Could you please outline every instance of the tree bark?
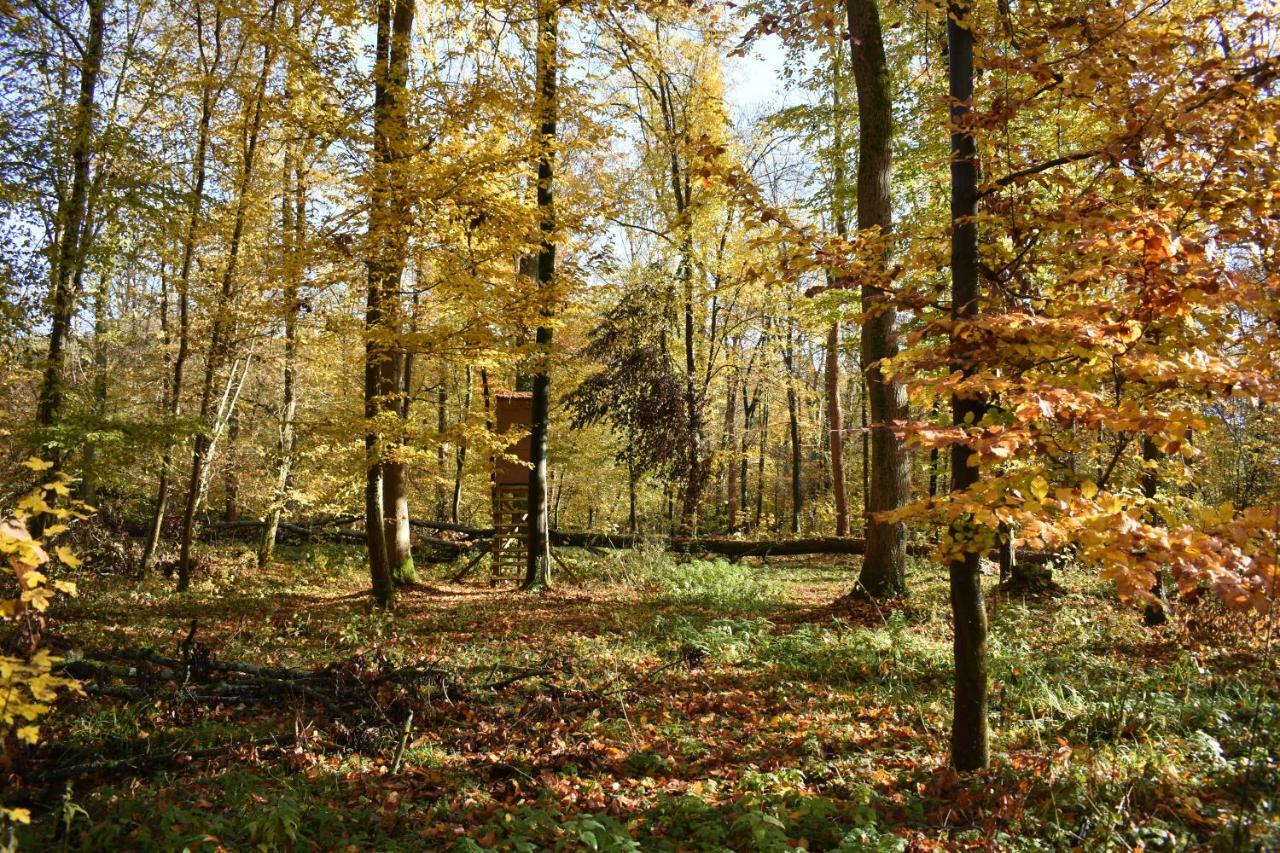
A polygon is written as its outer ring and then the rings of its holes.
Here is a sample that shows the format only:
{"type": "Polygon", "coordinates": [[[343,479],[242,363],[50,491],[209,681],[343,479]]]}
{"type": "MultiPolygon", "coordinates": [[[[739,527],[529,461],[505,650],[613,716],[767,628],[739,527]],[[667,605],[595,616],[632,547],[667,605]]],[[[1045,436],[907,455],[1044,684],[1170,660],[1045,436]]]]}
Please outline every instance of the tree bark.
{"type": "MultiPolygon", "coordinates": [[[[297,408],[296,389],[296,371],[298,340],[298,320],[301,302],[299,297],[302,274],[302,255],[305,243],[305,212],[306,196],[304,166],[291,150],[286,150],[281,215],[283,242],[282,260],[284,285],[283,297],[285,305],[282,405],[278,429],[276,478],[272,501],[264,518],[258,556],[258,566],[263,569],[273,559],[279,523],[286,503],[296,441],[295,421],[297,408]]],[[[295,13],[295,29],[298,25],[298,17],[295,13]]]]}
{"type": "MultiPolygon", "coordinates": [[[[398,585],[416,583],[417,577],[411,548],[410,515],[408,499],[408,465],[402,455],[404,443],[402,436],[396,436],[394,454],[383,459],[383,498],[384,532],[388,562],[393,582],[398,585]]],[[[408,353],[397,347],[383,363],[382,386],[379,396],[382,410],[395,414],[402,427],[407,422],[412,382],[411,372],[412,361],[408,353]]],[[[400,296],[384,294],[384,299],[397,303],[400,296]]],[[[394,327],[399,332],[399,322],[394,327]]]]}
{"type": "MultiPolygon", "coordinates": [[[[541,237],[537,261],[537,286],[542,299],[541,314],[545,321],[551,316],[550,292],[555,274],[556,250],[554,239],[556,224],[553,187],[554,171],[554,149],[557,135],[558,7],[556,0],[539,0],[537,39],[535,63],[538,131],[537,198],[541,237]]],[[[544,321],[536,330],[537,364],[533,379],[531,447],[531,468],[529,481],[528,550],[524,590],[547,589],[551,580],[549,524],[547,510],[547,443],[550,395],[550,365],[552,330],[544,321]]]]}
{"type": "Polygon", "coordinates": [[[796,387],[795,364],[792,329],[788,326],[785,346],[783,352],[785,365],[787,372],[787,397],[789,428],[789,439],[791,462],[790,482],[791,490],[791,532],[795,535],[800,534],[803,496],[802,487],[802,450],[800,442],[798,397],[796,387]]]}
{"type": "Polygon", "coordinates": [[[377,605],[389,609],[394,605],[395,588],[387,545],[384,499],[384,441],[377,424],[378,416],[393,406],[400,387],[389,384],[388,374],[400,375],[398,367],[390,369],[397,357],[391,326],[398,318],[399,287],[405,264],[412,213],[402,166],[410,143],[405,88],[408,81],[408,59],[415,9],[414,0],[379,0],[374,71],[374,162],[370,200],[365,375],[366,456],[365,519],[372,591],[377,605]]]}
{"type": "MultiPolygon", "coordinates": [[[[873,280],[862,284],[861,295],[864,318],[861,336],[861,356],[866,377],[870,414],[870,485],[866,507],[868,548],[857,583],[863,592],[877,598],[905,594],[906,524],[880,520],[877,514],[899,508],[909,500],[910,482],[909,460],[900,440],[893,434],[893,423],[907,418],[906,387],[882,374],[881,362],[898,354],[898,344],[894,307],[881,290],[887,281],[887,243],[868,272],[873,280]]],[[[859,149],[857,184],[857,227],[877,239],[886,239],[892,224],[891,178],[893,125],[890,76],[881,31],[880,15],[876,0],[845,0],[851,40],[850,53],[858,97],[859,149]]]]}
{"type": "MultiPolygon", "coordinates": [[[[65,352],[78,295],[76,285],[87,254],[87,230],[85,226],[89,202],[91,154],[96,89],[103,59],[106,0],[88,0],[88,32],[80,63],[80,76],[78,98],[70,131],[72,172],[70,192],[65,205],[60,204],[57,212],[59,241],[53,271],[50,336],[37,405],[37,425],[45,439],[51,439],[47,432],[60,422],[64,397],[65,352]]],[[[47,451],[59,463],[61,454],[51,442],[47,451]]]]}
{"type": "Polygon", "coordinates": [[[725,445],[727,457],[726,472],[727,505],[726,510],[726,529],[729,534],[736,532],[738,525],[739,499],[739,488],[738,475],[739,471],[736,426],[737,415],[736,410],[736,400],[738,392],[738,382],[736,372],[729,381],[726,399],[725,432],[725,445]]]}
{"type": "MultiPolygon", "coordinates": [[[[976,143],[966,125],[973,91],[973,39],[969,0],[951,0],[948,7],[948,48],[951,133],[951,231],[952,316],[956,321],[976,316],[979,311],[976,143]]],[[[980,555],[971,542],[973,521],[971,516],[954,523],[950,535],[964,551],[949,561],[950,601],[953,615],[955,680],[953,721],[951,736],[952,764],[960,771],[983,769],[989,762],[986,660],[987,622],[979,566],[980,555]]],[[[951,487],[952,495],[965,492],[979,481],[979,468],[968,464],[971,452],[963,443],[952,448],[951,487]]],[[[980,423],[987,409],[984,398],[952,394],[952,423],[960,426],[980,423]]],[[[951,367],[967,376],[975,373],[972,357],[957,357],[951,367]]],[[[953,346],[959,345],[953,325],[953,346]]]]}
{"type": "MultiPolygon", "coordinates": [[[[454,523],[458,523],[463,481],[464,468],[468,449],[465,440],[461,440],[457,447],[455,455],[455,466],[453,492],[450,507],[450,520],[454,523]]],[[[474,380],[472,367],[468,365],[465,370],[465,380],[466,384],[463,403],[463,422],[469,421],[473,397],[473,384],[474,380]]]]}
{"type": "MultiPolygon", "coordinates": [[[[94,300],[93,385],[93,415],[101,422],[106,416],[108,405],[108,369],[107,340],[110,333],[109,306],[110,288],[110,277],[105,265],[99,274],[94,300]]],[[[84,500],[91,505],[97,504],[100,473],[98,466],[96,442],[90,440],[85,442],[84,453],[83,491],[84,500]]]]}
{"type": "MultiPolygon", "coordinates": [[[[841,327],[838,319],[828,327],[824,378],[827,407],[828,439],[833,497],[836,519],[836,535],[841,536],[847,535],[849,530],[848,503],[844,471],[843,418],[840,381],[841,327]]],[[[833,166],[832,211],[836,233],[843,238],[847,233],[847,222],[845,210],[845,149],[841,81],[842,50],[837,46],[833,68],[833,166]]],[[[842,289],[848,285],[847,279],[836,279],[836,286],[842,289]]]]}
{"type": "MultiPolygon", "coordinates": [[[[1158,493],[1159,479],[1157,464],[1162,455],[1151,436],[1148,434],[1143,436],[1142,451],[1143,469],[1140,482],[1143,495],[1148,501],[1154,501],[1158,493]]],[[[1157,627],[1168,623],[1168,614],[1164,602],[1164,573],[1162,569],[1157,571],[1152,590],[1153,599],[1145,604],[1143,614],[1144,625],[1148,627],[1157,627]]],[[[1148,511],[1154,513],[1154,509],[1148,511]]]]}
{"type": "Polygon", "coordinates": [[[833,323],[828,331],[825,365],[825,388],[827,400],[827,416],[829,435],[829,448],[832,483],[836,520],[836,536],[848,535],[848,508],[844,470],[843,429],[843,415],[841,405],[840,370],[839,366],[840,348],[840,323],[833,323]]]}
{"type": "MultiPolygon", "coordinates": [[[[205,192],[208,154],[213,112],[216,104],[215,72],[221,64],[222,48],[222,18],[220,12],[215,12],[213,36],[214,44],[212,63],[205,63],[202,5],[198,1],[195,5],[197,37],[200,50],[202,79],[200,116],[193,162],[193,186],[187,224],[183,239],[181,264],[177,286],[179,306],[178,348],[172,364],[171,382],[166,390],[166,412],[173,421],[181,414],[181,400],[185,367],[190,345],[190,282],[196,239],[205,192]]],[[[162,455],[160,474],[150,528],[140,561],[140,573],[144,575],[150,571],[160,542],[170,494],[170,479],[173,460],[173,441],[167,441],[162,455]]]]}
{"type": "MultiPolygon", "coordinates": [[[[195,437],[190,474],[182,524],[178,568],[178,591],[185,591],[190,586],[191,554],[195,518],[202,496],[205,475],[213,445],[208,420],[212,404],[215,377],[229,347],[233,325],[231,313],[236,292],[236,278],[263,115],[266,88],[274,60],[276,41],[269,37],[263,47],[263,61],[252,99],[248,106],[247,127],[242,159],[242,167],[236,198],[234,218],[227,259],[215,308],[206,360],[199,412],[201,431],[195,437]]],[[[279,1],[271,6],[270,23],[274,27],[279,1]]]]}

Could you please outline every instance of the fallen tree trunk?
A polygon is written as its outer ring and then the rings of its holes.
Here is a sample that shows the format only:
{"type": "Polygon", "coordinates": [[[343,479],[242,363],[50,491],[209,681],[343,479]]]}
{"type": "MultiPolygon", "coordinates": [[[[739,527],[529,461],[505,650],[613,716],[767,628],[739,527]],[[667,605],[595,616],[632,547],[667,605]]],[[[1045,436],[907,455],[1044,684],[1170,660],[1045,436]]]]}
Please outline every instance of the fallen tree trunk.
{"type": "MultiPolygon", "coordinates": [[[[333,526],[345,522],[301,523],[280,521],[278,527],[279,534],[283,541],[298,542],[327,542],[343,544],[365,544],[365,536],[362,532],[333,526]]],[[[475,537],[468,537],[461,541],[429,537],[413,545],[414,557],[429,562],[452,562],[473,549],[475,537]]],[[[252,536],[262,525],[262,521],[257,519],[243,519],[229,522],[225,521],[207,524],[205,534],[238,537],[252,536]]]]}
{"type": "MultiPolygon", "coordinates": [[[[704,554],[734,558],[821,555],[863,555],[867,545],[865,539],[850,537],[816,537],[769,540],[751,540],[722,537],[674,537],[664,540],[621,533],[551,530],[550,537],[555,546],[606,549],[629,549],[648,542],[659,543],[667,550],[684,555],[704,554]]],[[[456,534],[462,541],[432,537],[419,541],[428,561],[432,561],[433,551],[438,554],[437,563],[454,559],[471,550],[477,542],[493,538],[495,530],[445,522],[414,519],[410,524],[421,529],[456,534]]],[[[363,534],[347,530],[325,530],[327,526],[339,522],[324,520],[315,522],[280,523],[280,531],[323,540],[329,538],[341,541],[363,542],[363,534]]],[[[208,526],[215,531],[235,531],[253,529],[261,525],[260,521],[250,519],[231,522],[219,522],[208,526]]],[[[1040,564],[1050,562],[1055,556],[1052,552],[1022,551],[1018,557],[1027,563],[1040,564]]],[[[935,550],[929,543],[908,544],[908,553],[914,556],[928,556],[935,550]]]]}

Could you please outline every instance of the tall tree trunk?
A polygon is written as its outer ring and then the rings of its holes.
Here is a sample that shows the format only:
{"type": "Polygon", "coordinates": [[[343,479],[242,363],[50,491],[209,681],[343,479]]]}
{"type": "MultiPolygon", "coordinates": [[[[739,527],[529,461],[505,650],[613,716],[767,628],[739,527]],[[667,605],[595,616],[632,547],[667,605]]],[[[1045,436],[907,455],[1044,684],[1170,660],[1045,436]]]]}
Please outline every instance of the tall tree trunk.
{"type": "Polygon", "coordinates": [[[739,499],[739,471],[736,429],[736,400],[738,392],[738,379],[735,371],[729,383],[726,398],[725,433],[725,443],[727,458],[727,499],[726,524],[727,532],[731,534],[737,531],[738,525],[739,499]]]}
{"type": "Polygon", "coordinates": [[[791,462],[790,482],[791,488],[791,533],[800,534],[803,496],[802,489],[802,450],[800,442],[799,421],[799,410],[796,386],[796,374],[792,329],[788,326],[785,346],[783,350],[784,361],[787,372],[787,398],[789,425],[789,439],[791,462]]]}
{"type": "MultiPolygon", "coordinates": [[[[752,432],[755,420],[755,414],[759,401],[760,386],[758,384],[751,400],[748,402],[746,383],[744,378],[741,389],[743,412],[743,432],[740,445],[739,472],[739,505],[744,517],[748,511],[749,461],[752,432]]],[[[739,527],[745,527],[746,523],[740,520],[739,527]]]]}
{"type": "MultiPolygon", "coordinates": [[[[843,418],[840,381],[841,327],[837,319],[828,329],[824,376],[827,407],[828,439],[833,496],[836,519],[836,536],[846,536],[849,531],[848,504],[844,471],[843,418]]],[[[845,148],[841,84],[842,46],[836,46],[833,70],[833,168],[832,211],[836,233],[843,238],[847,233],[847,222],[845,210],[845,148]]],[[[848,281],[842,278],[834,282],[838,288],[848,287],[848,281]]]]}
{"type": "MultiPolygon", "coordinates": [[[[197,34],[202,60],[201,105],[193,163],[193,185],[186,229],[183,236],[181,265],[177,285],[179,308],[178,348],[172,363],[172,374],[166,393],[166,412],[172,421],[181,414],[181,401],[185,367],[190,345],[190,282],[196,239],[205,192],[208,154],[212,119],[216,100],[214,72],[221,66],[222,44],[222,18],[220,12],[215,12],[213,59],[207,64],[203,58],[205,53],[202,4],[195,3],[197,34]]],[[[160,474],[150,527],[140,561],[140,573],[147,574],[152,567],[162,534],[170,493],[170,480],[173,461],[173,441],[166,441],[161,461],[160,474]]]]}
{"type": "Polygon", "coordinates": [[[757,470],[757,488],[753,530],[760,531],[762,522],[765,485],[765,466],[766,462],[769,410],[767,397],[764,401],[760,420],[759,451],[757,470]]]}
{"type": "MultiPolygon", "coordinates": [[[[555,0],[539,0],[535,66],[536,84],[536,118],[538,125],[537,203],[542,237],[537,259],[537,286],[542,299],[541,316],[545,319],[551,315],[550,292],[555,273],[556,249],[554,240],[556,225],[553,188],[555,147],[557,134],[558,4],[555,0]]],[[[536,332],[537,360],[533,381],[530,473],[528,501],[528,549],[524,590],[534,590],[549,587],[551,576],[547,507],[547,440],[549,411],[552,329],[544,323],[539,325],[536,332]]]]}
{"type": "Polygon", "coordinates": [[[859,366],[857,389],[859,397],[859,407],[861,471],[861,486],[862,512],[865,536],[868,525],[868,520],[870,501],[870,480],[871,464],[870,437],[868,423],[866,372],[861,369],[861,357],[859,357],[859,366]]]}
{"type": "MultiPolygon", "coordinates": [[[[967,125],[973,91],[973,33],[968,0],[951,0],[948,7],[948,48],[951,133],[951,232],[952,316],[956,321],[975,317],[979,310],[977,204],[977,164],[975,139],[967,125]]],[[[986,662],[987,620],[981,582],[979,553],[972,543],[971,517],[954,523],[950,534],[965,551],[948,562],[951,607],[953,612],[955,681],[951,742],[953,766],[962,771],[984,768],[989,761],[986,662]]],[[[980,470],[968,464],[971,452],[963,443],[952,446],[951,493],[965,492],[978,482],[980,470]]],[[[982,397],[952,395],[952,421],[956,426],[981,422],[988,404],[982,397]]],[[[950,368],[967,376],[975,373],[974,358],[958,354],[950,368]]],[[[961,345],[953,326],[952,347],[961,345]]]]}
{"type": "Polygon", "coordinates": [[[365,487],[366,534],[372,590],[377,605],[388,609],[394,605],[395,588],[387,545],[384,499],[384,438],[377,429],[378,415],[394,407],[400,388],[387,380],[400,374],[396,345],[385,338],[399,320],[399,288],[406,260],[412,211],[403,163],[411,146],[405,90],[408,81],[409,53],[415,10],[415,0],[379,0],[374,70],[374,160],[369,219],[368,289],[366,306],[365,409],[366,482],[365,487]]]}
{"type": "MultiPolygon", "coordinates": [[[[80,63],[79,93],[70,132],[72,169],[70,193],[65,204],[60,204],[57,213],[59,238],[53,272],[50,335],[37,406],[37,425],[44,434],[60,422],[64,396],[65,352],[78,295],[76,285],[87,254],[88,230],[85,226],[89,204],[91,148],[95,107],[94,100],[103,57],[106,0],[88,0],[88,32],[80,63]]],[[[51,442],[47,451],[58,463],[61,454],[51,442]]]]}
{"type": "MultiPolygon", "coordinates": [[[[467,453],[467,447],[465,441],[460,441],[457,446],[455,457],[455,466],[453,492],[450,507],[450,521],[455,524],[459,524],[459,513],[462,490],[464,469],[467,453]]],[[[467,421],[470,415],[473,396],[473,371],[471,366],[467,365],[465,372],[465,379],[466,385],[463,404],[463,422],[467,421]]]]}
{"type": "MultiPolygon", "coordinates": [[[[93,382],[93,415],[100,422],[105,418],[108,408],[108,372],[107,341],[110,333],[109,310],[109,285],[110,277],[105,266],[100,270],[94,301],[93,382]]],[[[97,462],[97,448],[93,439],[85,443],[84,454],[83,495],[86,502],[92,505],[97,503],[100,474],[97,462]]]]}
{"type": "Polygon", "coordinates": [[[843,536],[849,533],[847,496],[845,485],[843,439],[843,416],[841,405],[840,368],[840,323],[833,323],[828,331],[825,364],[825,389],[827,401],[827,414],[831,475],[836,518],[836,535],[843,536]]]}
{"type": "Polygon", "coordinates": [[[448,398],[448,385],[451,372],[447,363],[441,360],[436,395],[436,426],[437,438],[436,461],[435,514],[437,519],[444,519],[447,513],[448,499],[444,484],[446,467],[446,450],[444,437],[448,426],[447,410],[448,398]]]}
{"type": "MultiPolygon", "coordinates": [[[[190,474],[180,537],[180,549],[178,565],[178,591],[185,591],[190,585],[191,557],[195,519],[202,496],[204,480],[213,445],[215,425],[209,423],[216,375],[230,345],[234,324],[231,316],[236,289],[239,256],[243,237],[263,115],[266,87],[274,61],[276,41],[269,37],[263,47],[263,61],[252,99],[248,106],[247,128],[242,157],[242,168],[236,198],[234,218],[226,262],[214,314],[206,360],[199,410],[201,430],[195,437],[190,474]]],[[[279,0],[274,1],[270,13],[270,27],[274,27],[279,0]]],[[[225,413],[228,418],[233,414],[233,408],[225,413]]]]}
{"type": "MultiPolygon", "coordinates": [[[[282,404],[278,431],[276,476],[273,498],[263,521],[258,557],[258,567],[265,567],[273,559],[279,523],[286,504],[296,442],[295,420],[297,407],[296,390],[296,374],[298,339],[298,321],[301,304],[300,296],[305,240],[306,193],[303,163],[287,148],[284,166],[284,190],[282,197],[283,270],[285,311],[282,404]]],[[[299,27],[298,15],[295,11],[294,27],[299,27]]]]}
{"type": "MultiPolygon", "coordinates": [[[[887,280],[887,245],[868,272],[873,280],[862,284],[861,297],[865,317],[861,337],[861,354],[867,382],[871,425],[870,487],[867,506],[867,548],[858,582],[862,591],[876,598],[905,594],[906,524],[879,520],[878,514],[899,508],[909,500],[910,482],[909,460],[901,441],[893,434],[893,423],[907,418],[906,387],[882,374],[880,362],[897,354],[898,346],[894,307],[881,290],[887,280]]],[[[877,231],[879,239],[886,239],[892,223],[891,171],[893,124],[890,78],[884,48],[877,0],[845,0],[851,40],[850,54],[858,96],[859,144],[857,187],[857,226],[860,231],[877,231]]]]}

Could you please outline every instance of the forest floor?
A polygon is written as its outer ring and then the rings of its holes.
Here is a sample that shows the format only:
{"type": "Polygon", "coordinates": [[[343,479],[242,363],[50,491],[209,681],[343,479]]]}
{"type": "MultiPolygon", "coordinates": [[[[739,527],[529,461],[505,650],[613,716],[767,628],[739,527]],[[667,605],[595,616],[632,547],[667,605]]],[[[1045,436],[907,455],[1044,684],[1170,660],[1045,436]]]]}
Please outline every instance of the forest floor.
{"type": "Polygon", "coordinates": [[[568,556],[580,576],[534,596],[479,578],[462,585],[441,580],[447,567],[426,567],[421,583],[401,591],[394,617],[371,609],[361,551],[331,546],[282,548],[279,563],[259,573],[245,547],[209,546],[207,567],[189,594],[173,594],[164,580],[85,575],[79,598],[59,605],[47,643],[61,652],[133,648],[175,656],[195,619],[198,641],[219,660],[304,668],[333,663],[363,677],[428,660],[451,677],[375,696],[394,718],[359,733],[301,694],[263,702],[185,700],[194,687],[157,686],[141,698],[71,698],[45,726],[45,745],[18,759],[38,769],[24,780],[37,818],[18,833],[22,849],[359,850],[912,850],[993,847],[1005,849],[1277,849],[1280,845],[1280,690],[1260,636],[1208,606],[1183,609],[1170,626],[1151,630],[1104,585],[1075,569],[1059,575],[1065,594],[1036,601],[991,597],[990,665],[993,766],[963,777],[947,769],[951,668],[945,574],[921,560],[910,568],[911,598],[891,605],[834,603],[853,582],[856,561],[676,564],[657,550],[568,556]],[[121,759],[133,763],[86,770],[66,787],[46,780],[60,768],[121,759]]]}

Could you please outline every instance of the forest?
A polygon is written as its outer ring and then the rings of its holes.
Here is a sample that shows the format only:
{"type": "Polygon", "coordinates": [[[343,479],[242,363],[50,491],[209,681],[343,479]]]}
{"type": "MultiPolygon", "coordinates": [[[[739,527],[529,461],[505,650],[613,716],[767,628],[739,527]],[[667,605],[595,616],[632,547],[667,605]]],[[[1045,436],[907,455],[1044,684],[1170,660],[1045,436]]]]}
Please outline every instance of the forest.
{"type": "Polygon", "coordinates": [[[0,850],[846,851],[1280,850],[1280,4],[1259,0],[0,0],[0,680],[0,850]]]}

